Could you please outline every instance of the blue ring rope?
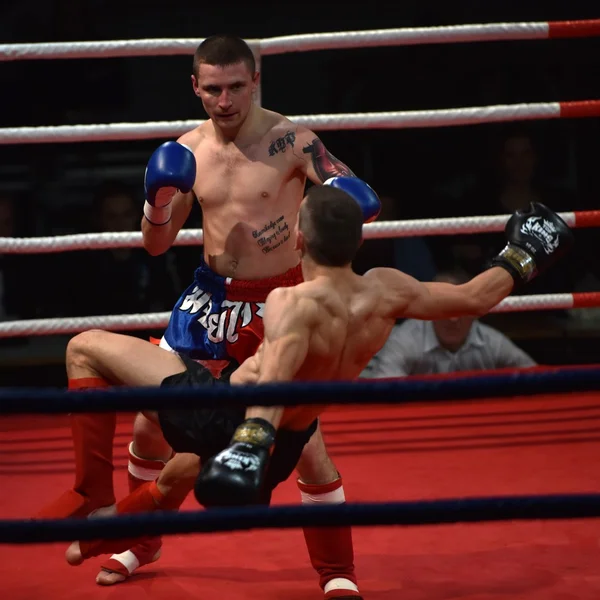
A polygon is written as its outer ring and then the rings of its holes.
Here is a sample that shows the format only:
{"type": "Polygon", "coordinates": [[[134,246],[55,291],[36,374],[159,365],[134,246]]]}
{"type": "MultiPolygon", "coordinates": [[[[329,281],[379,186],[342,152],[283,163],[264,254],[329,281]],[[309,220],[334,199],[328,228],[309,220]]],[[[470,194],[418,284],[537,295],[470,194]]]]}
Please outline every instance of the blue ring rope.
{"type": "Polygon", "coordinates": [[[437,400],[494,398],[510,396],[596,391],[600,390],[600,367],[585,367],[561,368],[474,376],[459,376],[449,379],[358,380],[351,382],[314,382],[265,384],[258,386],[209,385],[195,388],[158,387],[124,388],[67,392],[61,389],[21,388],[5,388],[0,391],[0,414],[92,412],[154,410],[164,408],[167,400],[170,408],[185,409],[196,408],[200,399],[203,407],[222,407],[225,400],[230,406],[320,405],[377,403],[382,404],[401,404],[437,400]]]}
{"type": "Polygon", "coordinates": [[[310,526],[352,525],[356,526],[445,524],[492,521],[555,519],[572,519],[600,517],[600,494],[575,494],[452,499],[390,503],[347,504],[323,506],[291,506],[224,508],[189,512],[161,512],[88,519],[40,520],[0,520],[0,544],[49,543],[61,541],[128,538],[155,535],[203,533],[273,528],[292,528],[310,526]]]}

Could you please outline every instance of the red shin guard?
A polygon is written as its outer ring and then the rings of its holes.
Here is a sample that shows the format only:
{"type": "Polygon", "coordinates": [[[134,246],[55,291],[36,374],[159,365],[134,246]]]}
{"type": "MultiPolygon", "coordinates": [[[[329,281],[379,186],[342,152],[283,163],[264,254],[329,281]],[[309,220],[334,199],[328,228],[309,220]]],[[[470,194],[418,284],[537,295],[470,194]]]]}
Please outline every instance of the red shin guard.
{"type": "MultiPolygon", "coordinates": [[[[161,494],[156,482],[146,482],[138,487],[135,491],[117,503],[116,510],[116,515],[149,512],[160,510],[178,510],[190,491],[188,489],[183,493],[177,489],[166,495],[161,494]]],[[[150,535],[139,538],[108,540],[102,540],[87,542],[80,542],[81,555],[85,559],[103,554],[124,552],[136,544],[145,543],[153,539],[150,535]]]]}
{"type": "MultiPolygon", "coordinates": [[[[307,527],[303,528],[304,535],[312,566],[318,572],[320,585],[325,593],[325,598],[360,598],[358,590],[354,567],[354,556],[351,527],[347,526],[323,527],[307,527]]],[[[298,486],[301,492],[302,503],[306,505],[341,504],[345,502],[342,480],[340,478],[328,484],[321,485],[305,484],[298,480],[298,486]]]]}
{"type": "MultiPolygon", "coordinates": [[[[85,516],[96,509],[114,504],[115,500],[113,485],[113,443],[116,426],[116,413],[73,413],[71,417],[71,428],[74,446],[76,474],[74,487],[39,512],[36,518],[63,518],[85,516]]],[[[82,378],[69,380],[69,390],[80,390],[109,387],[108,382],[101,378],[82,378]]]]}
{"type": "MultiPolygon", "coordinates": [[[[119,573],[127,577],[133,573],[136,569],[157,559],[162,545],[162,537],[156,536],[140,540],[123,552],[116,552],[102,564],[101,568],[106,571],[119,573]]],[[[129,445],[128,452],[129,457],[128,466],[128,478],[130,495],[143,485],[158,478],[165,464],[163,461],[142,459],[133,452],[133,442],[129,445]]]]}
{"type": "MultiPolygon", "coordinates": [[[[132,493],[127,496],[117,503],[116,511],[116,515],[148,512],[159,510],[164,497],[158,488],[155,482],[146,482],[140,486],[132,493]]],[[[151,538],[144,537],[142,538],[127,538],[111,540],[106,540],[84,541],[80,542],[80,548],[82,557],[86,559],[106,553],[123,552],[127,550],[132,546],[137,543],[145,541],[151,538]]]]}

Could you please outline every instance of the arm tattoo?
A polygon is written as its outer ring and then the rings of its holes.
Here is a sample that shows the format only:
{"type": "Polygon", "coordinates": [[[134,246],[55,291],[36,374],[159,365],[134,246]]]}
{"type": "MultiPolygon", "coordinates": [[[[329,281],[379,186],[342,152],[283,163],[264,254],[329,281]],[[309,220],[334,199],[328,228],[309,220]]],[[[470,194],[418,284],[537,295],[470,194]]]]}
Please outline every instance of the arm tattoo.
{"type": "Polygon", "coordinates": [[[310,154],[313,166],[317,175],[323,182],[332,177],[339,176],[346,176],[355,177],[354,173],[342,162],[333,156],[325,147],[322,141],[316,136],[313,141],[303,149],[303,153],[310,154]]]}

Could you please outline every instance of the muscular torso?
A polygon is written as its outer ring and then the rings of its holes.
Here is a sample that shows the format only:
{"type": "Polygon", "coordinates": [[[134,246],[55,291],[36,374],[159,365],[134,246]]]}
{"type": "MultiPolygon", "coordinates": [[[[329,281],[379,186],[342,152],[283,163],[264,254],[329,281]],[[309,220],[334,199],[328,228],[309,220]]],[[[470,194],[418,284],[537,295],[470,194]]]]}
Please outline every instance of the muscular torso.
{"type": "MultiPolygon", "coordinates": [[[[316,308],[316,315],[308,331],[308,349],[305,359],[293,379],[297,381],[314,381],[353,380],[357,378],[371,359],[384,345],[396,321],[383,312],[381,282],[373,277],[348,274],[348,276],[337,280],[322,278],[300,284],[286,291],[288,295],[293,295],[295,301],[309,298],[316,308]]],[[[231,380],[235,385],[259,382],[264,357],[271,350],[270,345],[275,342],[269,335],[270,323],[265,323],[265,338],[256,355],[243,363],[231,380]]],[[[308,406],[286,409],[281,425],[299,429],[307,426],[323,411],[324,406],[308,406]]]]}
{"type": "Polygon", "coordinates": [[[295,380],[352,380],[357,378],[374,355],[382,348],[390,333],[395,321],[381,314],[380,307],[381,294],[376,283],[367,278],[354,275],[341,281],[333,281],[320,279],[297,286],[298,293],[310,295],[318,306],[318,320],[311,329],[307,357],[296,375],[295,380]]]}
{"type": "Polygon", "coordinates": [[[190,134],[184,142],[194,150],[197,163],[197,176],[193,191],[203,211],[204,253],[205,259],[211,268],[221,275],[238,279],[257,279],[278,275],[299,263],[299,255],[294,249],[293,233],[299,206],[303,196],[306,177],[302,170],[302,149],[297,146],[295,139],[296,126],[280,115],[263,110],[255,130],[243,137],[243,141],[225,143],[217,140],[209,121],[190,134]]]}

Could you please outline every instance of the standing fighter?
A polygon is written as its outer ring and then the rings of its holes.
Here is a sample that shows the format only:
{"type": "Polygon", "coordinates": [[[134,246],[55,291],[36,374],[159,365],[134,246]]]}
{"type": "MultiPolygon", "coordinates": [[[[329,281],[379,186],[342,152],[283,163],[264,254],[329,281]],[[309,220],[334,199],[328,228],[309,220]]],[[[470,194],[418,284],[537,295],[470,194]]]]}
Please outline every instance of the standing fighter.
{"type": "MultiPolygon", "coordinates": [[[[533,204],[527,212],[516,211],[506,226],[507,244],[486,270],[466,284],[422,283],[394,269],[377,268],[360,277],[352,271],[351,263],[361,243],[362,213],[355,201],[340,189],[317,185],[309,191],[300,208],[296,244],[301,252],[304,282],[292,288],[279,288],[269,293],[264,312],[265,337],[256,354],[245,361],[236,371],[225,376],[233,384],[263,384],[268,382],[354,380],[384,344],[398,317],[431,320],[469,315],[482,316],[509,294],[515,285],[521,286],[554,264],[572,246],[573,235],[561,218],[541,204],[533,204]]],[[[117,504],[117,514],[177,509],[195,484],[196,499],[207,507],[251,503],[269,504],[272,489],[289,476],[324,407],[308,405],[289,409],[252,407],[253,417],[243,420],[244,410],[235,408],[182,410],[162,409],[156,419],[177,454],[166,466],[155,482],[148,482],[117,504]],[[229,445],[215,455],[215,447],[223,444],[224,431],[239,418],[229,445]]],[[[161,351],[133,338],[120,342],[117,334],[91,332],[83,335],[104,337],[95,357],[88,357],[83,376],[118,378],[131,385],[195,386],[215,381],[207,368],[193,361],[161,356],[161,351]]],[[[93,556],[124,549],[136,540],[74,542],[67,551],[66,560],[74,566],[93,556]]],[[[331,598],[356,598],[361,596],[339,593],[331,598]]]]}
{"type": "MultiPolygon", "coordinates": [[[[142,229],[145,247],[152,256],[165,252],[173,243],[197,199],[203,211],[204,255],[193,281],[177,303],[160,346],[197,360],[223,360],[212,368],[223,368],[231,359],[240,363],[255,353],[262,339],[264,302],[271,289],[299,284],[303,279],[292,231],[308,179],[317,184],[344,185],[362,206],[365,222],[376,218],[380,205],[371,188],[328,152],[318,137],[311,131],[252,103],[259,79],[253,54],[245,42],[235,36],[223,35],[205,39],[194,55],[192,82],[194,93],[200,98],[210,119],[175,142],[163,143],[149,159],[145,177],[146,199],[142,229]]],[[[116,421],[116,414],[80,414],[71,416],[76,458],[76,486],[37,515],[41,517],[83,516],[114,503],[112,450],[116,421]]],[[[351,528],[345,527],[320,528],[308,527],[303,529],[311,561],[319,575],[322,589],[333,579],[351,591],[356,589],[351,528]]],[[[299,482],[303,503],[340,503],[345,501],[341,477],[327,453],[319,429],[305,450],[298,466],[299,482]]],[[[138,414],[134,426],[134,440],[129,446],[129,490],[155,478],[173,453],[155,425],[138,414]]],[[[107,562],[99,577],[100,584],[118,583],[158,555],[161,543],[159,537],[107,562]]],[[[77,389],[108,385],[101,379],[70,380],[70,388],[77,389]]]]}

